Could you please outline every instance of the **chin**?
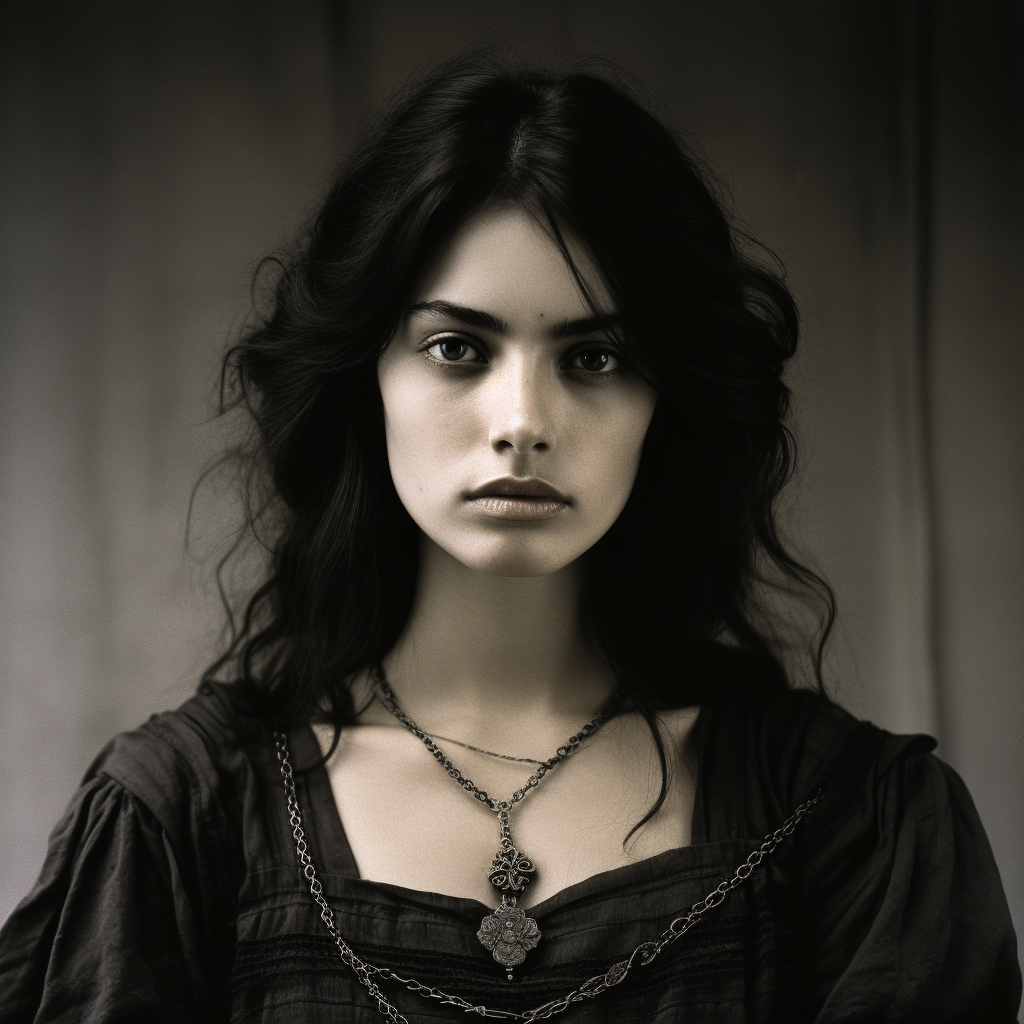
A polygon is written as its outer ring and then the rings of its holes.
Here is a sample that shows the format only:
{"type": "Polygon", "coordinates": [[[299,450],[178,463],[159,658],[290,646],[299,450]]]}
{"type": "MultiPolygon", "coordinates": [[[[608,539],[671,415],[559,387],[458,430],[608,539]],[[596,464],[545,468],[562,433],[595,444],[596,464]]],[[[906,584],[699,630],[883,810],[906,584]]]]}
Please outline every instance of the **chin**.
{"type": "Polygon", "coordinates": [[[478,567],[472,566],[478,571],[487,575],[510,578],[530,578],[548,575],[561,569],[563,565],[541,564],[535,560],[510,558],[496,563],[486,563],[478,567]]]}
{"type": "Polygon", "coordinates": [[[524,542],[527,538],[504,537],[494,543],[470,543],[461,548],[449,549],[450,553],[470,569],[488,575],[508,577],[538,577],[557,572],[574,560],[579,552],[554,550],[563,546],[524,542]]]}

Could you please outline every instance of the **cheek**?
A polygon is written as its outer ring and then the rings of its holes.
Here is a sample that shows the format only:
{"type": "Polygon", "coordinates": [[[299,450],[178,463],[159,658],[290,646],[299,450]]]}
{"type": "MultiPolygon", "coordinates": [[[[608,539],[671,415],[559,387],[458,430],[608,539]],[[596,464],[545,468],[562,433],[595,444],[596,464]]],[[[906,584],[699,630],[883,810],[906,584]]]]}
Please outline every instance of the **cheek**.
{"type": "Polygon", "coordinates": [[[425,397],[422,390],[400,365],[382,374],[380,380],[381,392],[384,410],[386,443],[389,463],[396,488],[404,501],[407,495],[420,489],[417,468],[422,460],[420,449],[426,444],[427,434],[424,429],[423,406],[425,397]]]}
{"type": "Polygon", "coordinates": [[[396,488],[403,500],[418,500],[416,496],[428,494],[442,483],[442,470],[452,463],[465,442],[467,418],[458,414],[449,397],[441,401],[436,388],[432,388],[418,375],[399,371],[381,380],[388,457],[396,488]]]}
{"type": "Polygon", "coordinates": [[[588,433],[586,461],[594,475],[601,478],[595,482],[608,498],[618,498],[623,504],[631,490],[640,460],[644,439],[652,417],[654,405],[653,396],[641,395],[634,400],[619,406],[602,417],[598,427],[588,433]]]}

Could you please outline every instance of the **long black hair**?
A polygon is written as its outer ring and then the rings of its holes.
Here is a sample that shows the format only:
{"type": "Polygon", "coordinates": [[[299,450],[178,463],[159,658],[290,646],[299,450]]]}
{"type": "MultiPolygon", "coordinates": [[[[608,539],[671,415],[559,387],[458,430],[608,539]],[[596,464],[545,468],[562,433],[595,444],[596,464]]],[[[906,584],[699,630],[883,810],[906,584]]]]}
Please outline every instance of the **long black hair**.
{"type": "Polygon", "coordinates": [[[549,224],[572,268],[564,238],[574,236],[593,256],[623,322],[626,359],[659,392],[633,491],[624,511],[587,558],[586,619],[608,661],[645,715],[707,697],[723,649],[742,654],[742,684],[755,693],[786,687],[786,674],[763,617],[763,581],[772,578],[818,594],[823,602],[816,666],[835,611],[828,585],[787,551],[777,529],[777,502],[794,468],[794,443],[785,422],[791,398],[781,374],[797,343],[796,306],[769,254],[739,237],[681,138],[604,74],[526,70],[499,54],[478,52],[440,66],[382,116],[338,176],[306,233],[291,251],[273,257],[263,313],[228,351],[222,368],[222,408],[244,410],[252,427],[242,452],[250,497],[248,525],[265,539],[270,566],[203,682],[229,675],[239,698],[260,715],[293,721],[323,712],[339,726],[355,714],[346,680],[379,661],[396,642],[409,614],[416,581],[418,530],[400,502],[389,474],[376,367],[429,257],[469,214],[492,202],[520,204],[549,224]]]}

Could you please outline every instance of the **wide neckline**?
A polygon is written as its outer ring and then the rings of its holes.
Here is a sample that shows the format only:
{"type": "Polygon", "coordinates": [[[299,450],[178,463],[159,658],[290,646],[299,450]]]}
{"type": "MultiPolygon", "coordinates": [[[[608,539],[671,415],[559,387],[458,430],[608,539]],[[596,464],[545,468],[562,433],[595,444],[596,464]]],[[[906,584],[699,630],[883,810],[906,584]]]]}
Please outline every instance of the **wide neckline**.
{"type": "MultiPolygon", "coordinates": [[[[355,889],[370,893],[382,891],[406,901],[449,910],[462,915],[476,917],[493,912],[493,908],[477,899],[433,891],[412,889],[398,884],[363,878],[360,873],[331,786],[329,775],[312,724],[306,721],[291,732],[299,764],[317,764],[304,775],[308,808],[306,812],[307,828],[325,873],[336,879],[344,879],[355,889]]],[[[680,868],[669,868],[677,859],[694,860],[693,868],[706,858],[706,849],[709,845],[705,827],[704,798],[705,750],[703,721],[707,707],[702,705],[693,724],[696,752],[695,794],[690,823],[691,842],[685,846],[674,847],[634,862],[596,873],[569,885],[526,909],[530,916],[538,919],[581,899],[612,896],[616,890],[644,883],[662,875],[673,876],[680,868]]]]}

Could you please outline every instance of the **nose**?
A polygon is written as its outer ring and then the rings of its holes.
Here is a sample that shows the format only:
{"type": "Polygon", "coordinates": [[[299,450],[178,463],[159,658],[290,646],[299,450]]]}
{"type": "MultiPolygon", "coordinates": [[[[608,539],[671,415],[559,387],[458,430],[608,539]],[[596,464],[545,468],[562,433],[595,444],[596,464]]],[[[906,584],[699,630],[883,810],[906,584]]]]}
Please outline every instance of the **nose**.
{"type": "Polygon", "coordinates": [[[516,454],[548,450],[553,443],[552,398],[541,368],[536,362],[523,354],[509,360],[500,374],[496,375],[495,386],[483,399],[490,406],[486,411],[489,417],[491,446],[498,452],[512,450],[516,454]]]}

